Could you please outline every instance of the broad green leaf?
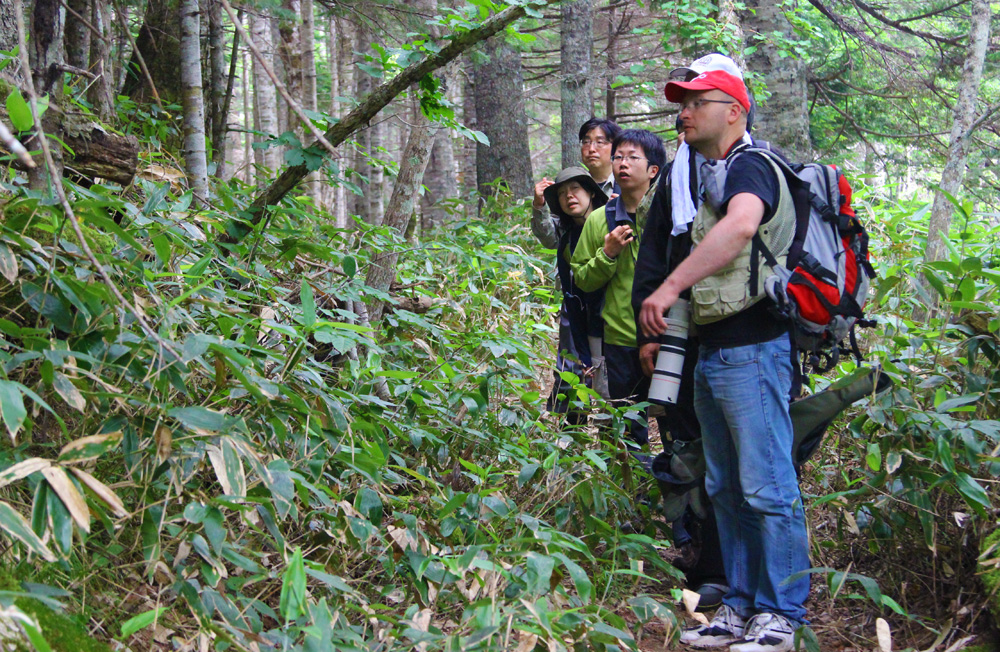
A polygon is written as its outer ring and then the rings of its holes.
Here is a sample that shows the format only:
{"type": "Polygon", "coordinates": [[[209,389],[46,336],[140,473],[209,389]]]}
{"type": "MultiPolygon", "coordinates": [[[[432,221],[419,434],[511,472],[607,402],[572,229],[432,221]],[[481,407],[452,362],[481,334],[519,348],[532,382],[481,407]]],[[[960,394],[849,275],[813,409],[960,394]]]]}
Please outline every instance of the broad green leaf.
{"type": "Polygon", "coordinates": [[[121,628],[121,638],[124,639],[153,624],[168,607],[159,607],[140,614],[122,623],[121,628]]]}
{"type": "Polygon", "coordinates": [[[956,476],[956,486],[960,493],[969,505],[978,512],[981,516],[985,516],[985,509],[991,509],[991,503],[988,494],[979,482],[966,473],[958,473],[956,476]]]}
{"type": "Polygon", "coordinates": [[[593,590],[593,584],[587,572],[563,553],[556,553],[552,556],[561,562],[566,569],[573,582],[580,600],[585,604],[589,603],[591,599],[593,590]]]}
{"type": "Polygon", "coordinates": [[[26,520],[6,502],[0,502],[0,527],[5,533],[21,542],[33,553],[50,562],[54,562],[58,559],[45,545],[32,529],[26,520]]]}
{"type": "Polygon", "coordinates": [[[226,421],[226,415],[221,413],[201,406],[193,407],[175,408],[168,411],[168,416],[175,418],[188,428],[195,430],[220,431],[224,429],[226,421]]]}
{"type": "Polygon", "coordinates": [[[342,267],[344,272],[347,277],[352,279],[355,275],[357,271],[357,263],[355,259],[350,256],[345,256],[342,260],[342,267]]]}
{"type": "Polygon", "coordinates": [[[57,461],[64,464],[78,462],[95,459],[117,447],[121,441],[123,436],[122,431],[87,436],[73,441],[67,444],[61,449],[57,461]]]}
{"type": "Polygon", "coordinates": [[[18,275],[18,263],[17,259],[6,244],[0,242],[0,275],[7,279],[10,283],[14,283],[17,279],[18,275]]]}
{"type": "Polygon", "coordinates": [[[6,380],[0,380],[0,413],[2,413],[2,419],[12,440],[16,443],[16,436],[27,416],[27,412],[23,402],[20,384],[6,380]]]}
{"type": "Polygon", "coordinates": [[[21,132],[30,130],[33,125],[33,120],[30,106],[19,90],[15,89],[6,97],[6,105],[10,121],[15,131],[21,132]]]}
{"type": "Polygon", "coordinates": [[[868,466],[871,470],[877,472],[881,469],[882,455],[880,445],[876,442],[870,442],[867,447],[867,451],[865,459],[868,466]]]}
{"type": "Polygon", "coordinates": [[[294,620],[308,612],[308,603],[306,597],[306,575],[301,547],[296,547],[295,551],[284,572],[280,596],[279,609],[286,622],[294,620]]]}
{"type": "Polygon", "coordinates": [[[555,566],[555,560],[554,556],[544,555],[531,551],[527,553],[526,574],[527,591],[532,594],[539,595],[547,593],[550,589],[551,576],[555,566]]]}
{"type": "Polygon", "coordinates": [[[86,407],[86,401],[79,389],[74,385],[66,375],[57,371],[53,375],[53,388],[66,403],[78,411],[83,412],[86,407]]]}
{"type": "Polygon", "coordinates": [[[207,451],[209,459],[225,495],[246,497],[246,480],[244,468],[236,450],[228,440],[224,440],[220,446],[210,446],[207,451]]]}
{"type": "Polygon", "coordinates": [[[314,296],[311,285],[307,279],[303,279],[300,290],[300,297],[302,309],[302,322],[305,327],[310,328],[316,323],[316,305],[314,296]]]}

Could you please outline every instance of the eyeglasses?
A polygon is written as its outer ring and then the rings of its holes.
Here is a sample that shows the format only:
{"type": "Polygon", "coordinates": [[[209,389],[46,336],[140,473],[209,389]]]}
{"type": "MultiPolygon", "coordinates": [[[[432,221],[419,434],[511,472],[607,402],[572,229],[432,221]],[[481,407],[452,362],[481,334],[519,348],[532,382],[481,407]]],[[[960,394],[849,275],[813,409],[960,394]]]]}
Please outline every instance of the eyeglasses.
{"type": "Polygon", "coordinates": [[[630,165],[638,163],[640,161],[648,160],[648,159],[634,155],[625,156],[618,154],[612,157],[612,162],[620,165],[623,161],[628,161],[630,165]]]}
{"type": "Polygon", "coordinates": [[[724,100],[702,99],[696,99],[680,103],[680,108],[682,112],[686,109],[692,112],[698,111],[703,106],[708,103],[716,103],[731,104],[736,102],[733,100],[724,100]]]}
{"type": "Polygon", "coordinates": [[[610,145],[610,141],[603,139],[599,138],[595,140],[585,139],[580,141],[580,143],[583,148],[587,148],[593,146],[600,148],[610,145]]]}

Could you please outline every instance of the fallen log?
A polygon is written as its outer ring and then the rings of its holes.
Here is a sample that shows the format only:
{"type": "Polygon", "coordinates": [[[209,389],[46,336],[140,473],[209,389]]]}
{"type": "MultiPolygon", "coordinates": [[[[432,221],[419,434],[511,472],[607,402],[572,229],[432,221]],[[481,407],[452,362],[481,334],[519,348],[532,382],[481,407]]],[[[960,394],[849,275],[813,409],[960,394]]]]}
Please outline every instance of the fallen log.
{"type": "MultiPolygon", "coordinates": [[[[116,133],[106,127],[93,116],[75,112],[62,112],[60,138],[70,150],[64,152],[65,172],[92,181],[99,178],[123,185],[128,185],[134,180],[138,166],[139,142],[137,138],[116,133]]],[[[29,151],[39,149],[30,133],[14,134],[29,151]]],[[[0,82],[0,100],[5,99],[14,88],[9,84],[0,82]]],[[[0,101],[0,120],[12,126],[4,102],[0,101]]],[[[0,156],[11,156],[11,152],[0,141],[0,156]]],[[[18,159],[13,162],[15,169],[26,170],[24,164],[18,159]]],[[[59,107],[52,105],[47,111],[60,111],[59,107]]]]}

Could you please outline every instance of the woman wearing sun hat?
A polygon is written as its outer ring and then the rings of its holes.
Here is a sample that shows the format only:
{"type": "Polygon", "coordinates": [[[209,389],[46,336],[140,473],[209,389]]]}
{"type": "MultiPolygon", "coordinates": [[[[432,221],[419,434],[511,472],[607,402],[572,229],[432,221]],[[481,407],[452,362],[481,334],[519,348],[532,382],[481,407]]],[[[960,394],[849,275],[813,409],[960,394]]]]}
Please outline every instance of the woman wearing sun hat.
{"type": "Polygon", "coordinates": [[[585,422],[586,414],[572,408],[571,402],[573,398],[570,384],[563,381],[560,372],[567,371],[578,373],[593,365],[593,358],[601,354],[603,292],[584,292],[575,285],[570,263],[587,216],[594,210],[605,205],[609,198],[584,167],[574,166],[562,170],[544,191],[544,198],[551,214],[556,220],[558,239],[556,249],[557,268],[563,297],[562,313],[568,318],[570,338],[563,343],[559,352],[555,374],[556,380],[546,409],[567,414],[567,423],[574,426],[585,422]]]}

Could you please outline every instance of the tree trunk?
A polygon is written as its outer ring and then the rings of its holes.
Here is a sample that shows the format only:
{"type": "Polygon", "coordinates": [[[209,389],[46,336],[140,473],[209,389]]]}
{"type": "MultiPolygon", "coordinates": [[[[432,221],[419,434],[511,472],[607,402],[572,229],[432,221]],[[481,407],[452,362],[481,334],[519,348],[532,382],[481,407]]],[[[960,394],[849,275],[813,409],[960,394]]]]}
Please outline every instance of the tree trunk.
{"type": "MultiPolygon", "coordinates": [[[[430,154],[430,147],[435,135],[424,115],[419,111],[402,156],[401,165],[383,221],[383,225],[402,233],[413,216],[416,209],[423,176],[430,154]]],[[[365,285],[387,293],[395,274],[398,253],[394,251],[374,255],[366,276],[365,285]]],[[[368,310],[372,323],[377,323],[381,317],[384,305],[379,301],[374,301],[368,310]]]]}
{"type": "Polygon", "coordinates": [[[243,181],[249,185],[253,182],[254,154],[252,148],[252,136],[250,132],[255,123],[252,114],[252,98],[249,80],[249,70],[250,66],[246,52],[245,50],[241,54],[243,101],[244,132],[242,136],[244,145],[243,152],[244,159],[243,163],[244,169],[243,181]]]}
{"type": "MultiPolygon", "coordinates": [[[[369,120],[367,125],[360,130],[355,139],[357,143],[353,167],[360,177],[357,184],[364,192],[363,196],[355,195],[352,199],[352,214],[359,216],[366,222],[371,223],[378,217],[371,213],[371,201],[373,170],[370,160],[372,145],[372,120],[378,120],[377,113],[369,120]]],[[[355,78],[354,97],[359,101],[363,101],[370,94],[372,87],[372,76],[360,69],[359,65],[368,65],[364,55],[370,51],[372,36],[369,30],[363,25],[358,25],[355,30],[354,61],[355,78]]]]}
{"type": "Polygon", "coordinates": [[[425,177],[426,191],[422,199],[422,232],[426,233],[445,222],[449,213],[442,202],[456,198],[458,193],[455,161],[452,136],[449,130],[441,129],[435,136],[425,177]]]}
{"type": "MultiPolygon", "coordinates": [[[[275,88],[264,69],[254,57],[253,67],[255,106],[258,116],[258,129],[265,135],[257,142],[262,142],[278,135],[277,101],[275,88]]],[[[269,65],[273,62],[273,46],[270,17],[265,13],[251,17],[252,38],[269,65]]],[[[261,163],[263,169],[259,171],[258,182],[275,173],[281,165],[280,151],[276,147],[272,146],[262,150],[261,163]]]]}
{"type": "Polygon", "coordinates": [[[564,0],[561,4],[561,134],[561,159],[563,168],[578,164],[580,156],[578,132],[581,125],[593,116],[593,84],[591,67],[592,59],[593,25],[592,0],[564,0]]]}
{"type": "MultiPolygon", "coordinates": [[[[461,191],[463,198],[464,209],[467,213],[472,207],[469,202],[477,190],[477,142],[465,137],[462,141],[461,171],[462,183],[461,191]]],[[[468,128],[474,130],[478,129],[477,125],[475,105],[475,77],[471,60],[466,57],[461,68],[462,80],[462,122],[468,128]]]]}
{"type": "Polygon", "coordinates": [[[227,95],[228,69],[226,62],[227,39],[223,21],[223,11],[221,3],[217,0],[208,0],[209,44],[210,78],[208,122],[210,129],[213,152],[212,160],[216,163],[215,176],[221,179],[225,176],[226,154],[226,139],[228,119],[225,109],[225,102],[227,95]]]}
{"type": "Polygon", "coordinates": [[[608,22],[607,32],[606,66],[605,91],[605,115],[608,120],[615,120],[617,97],[616,89],[613,85],[616,77],[618,40],[617,19],[617,4],[611,2],[606,13],[608,22]]]}
{"type": "Polygon", "coordinates": [[[180,27],[181,31],[180,54],[180,70],[183,98],[184,157],[187,176],[194,196],[193,206],[202,207],[208,199],[208,190],[205,125],[203,100],[200,37],[200,12],[198,0],[180,0],[180,27]]]}
{"type": "Polygon", "coordinates": [[[946,256],[945,240],[948,236],[954,207],[946,195],[959,196],[966,166],[968,141],[971,136],[990,31],[990,9],[988,0],[973,0],[971,14],[969,44],[955,105],[948,157],[942,173],[939,189],[935,194],[928,226],[927,243],[924,258],[925,262],[941,260],[946,256]]]}
{"type": "Polygon", "coordinates": [[[65,39],[66,62],[71,66],[86,70],[89,66],[89,59],[91,43],[91,32],[83,21],[92,22],[91,13],[91,0],[70,0],[67,4],[71,12],[66,26],[65,39]],[[78,14],[83,20],[74,16],[72,12],[78,14]]]}
{"type": "Polygon", "coordinates": [[[382,164],[371,161],[372,157],[383,161],[387,156],[381,150],[385,145],[387,123],[384,114],[379,114],[374,119],[369,129],[370,137],[367,166],[369,173],[369,182],[366,194],[368,198],[368,218],[370,223],[377,225],[382,223],[385,210],[384,195],[384,169],[382,164]]]}
{"type": "MultiPolygon", "coordinates": [[[[11,52],[18,47],[17,24],[13,1],[0,1],[0,50],[11,52]]],[[[16,86],[23,86],[25,80],[21,70],[19,58],[0,71],[0,77],[16,86]]]]}
{"type": "Polygon", "coordinates": [[[97,77],[90,86],[87,92],[87,98],[94,108],[94,112],[104,121],[108,121],[114,112],[114,104],[112,90],[115,86],[110,61],[109,40],[111,32],[109,28],[110,14],[106,0],[93,0],[91,10],[92,25],[106,38],[91,38],[90,53],[91,70],[97,77]]]}
{"type": "MultiPolygon", "coordinates": [[[[313,0],[301,0],[301,10],[302,22],[299,32],[302,49],[301,65],[302,71],[303,91],[301,105],[305,112],[314,112],[318,109],[317,86],[315,25],[313,0]]],[[[314,171],[309,175],[307,183],[307,193],[312,199],[315,205],[319,207],[322,203],[322,197],[320,179],[320,171],[314,171]]]]}
{"type": "Polygon", "coordinates": [[[503,33],[487,40],[483,50],[490,60],[475,67],[475,106],[477,123],[489,141],[489,145],[477,144],[477,188],[482,197],[496,194],[493,184],[498,181],[516,198],[528,197],[532,191],[532,174],[524,96],[521,57],[520,52],[507,43],[503,33]]]}
{"type": "Polygon", "coordinates": [[[807,74],[804,62],[791,56],[781,57],[775,45],[765,38],[756,43],[750,35],[755,34],[759,38],[776,33],[793,34],[792,27],[776,0],[748,0],[745,4],[746,10],[741,13],[743,30],[747,37],[747,46],[757,46],[756,50],[746,60],[746,68],[762,76],[770,96],[766,101],[758,104],[753,128],[755,137],[766,140],[780,147],[792,161],[810,161],[813,155],[809,132],[809,122],[807,88],[807,74]]]}
{"type": "MultiPolygon", "coordinates": [[[[35,93],[40,97],[49,95],[52,109],[45,112],[41,119],[43,129],[48,136],[62,137],[61,125],[62,115],[58,109],[63,94],[62,73],[57,66],[62,60],[62,54],[65,14],[59,0],[36,0],[32,9],[28,46],[29,64],[32,69],[35,93]]],[[[56,166],[55,179],[51,179],[49,170],[40,154],[36,158],[36,168],[29,170],[29,183],[32,190],[50,190],[50,183],[61,183],[62,169],[62,148],[53,145],[50,149],[56,166]]],[[[40,149],[40,145],[35,138],[24,144],[30,149],[40,149]]]]}
{"type": "MultiPolygon", "coordinates": [[[[178,12],[177,0],[149,0],[143,24],[136,40],[136,46],[147,66],[161,100],[165,103],[176,103],[180,101],[181,95],[180,77],[177,73],[177,66],[180,59],[178,12]]],[[[138,102],[151,102],[153,97],[148,82],[141,70],[137,55],[133,53],[130,60],[121,93],[138,102]]]]}
{"type": "MultiPolygon", "coordinates": [[[[282,66],[285,72],[285,84],[290,95],[298,100],[303,97],[304,82],[303,77],[303,43],[300,33],[299,19],[300,13],[300,0],[283,0],[284,14],[278,25],[278,30],[280,35],[279,52],[282,66]]],[[[303,139],[303,127],[300,123],[298,116],[292,111],[287,111],[286,129],[295,133],[298,138],[303,139]]]]}
{"type": "MultiPolygon", "coordinates": [[[[335,18],[331,17],[327,19],[327,45],[329,54],[328,61],[329,73],[331,78],[329,114],[334,117],[340,115],[340,103],[337,98],[343,95],[341,87],[343,83],[342,70],[346,69],[343,60],[344,40],[342,31],[335,18]]],[[[331,206],[336,226],[340,228],[346,228],[346,202],[345,189],[341,183],[327,184],[328,192],[328,202],[331,206]]]]}
{"type": "MultiPolygon", "coordinates": [[[[337,147],[371,119],[394,98],[425,76],[446,65],[475,45],[493,36],[525,14],[525,6],[509,6],[474,28],[458,34],[438,51],[429,54],[417,62],[403,69],[397,74],[374,89],[369,97],[361,101],[357,107],[345,115],[324,133],[324,137],[332,147],[337,147]]],[[[288,167],[266,188],[257,195],[249,208],[249,223],[256,224],[265,218],[267,207],[278,204],[308,174],[308,167],[302,163],[288,167]]],[[[224,238],[225,242],[239,241],[248,232],[245,226],[234,226],[233,233],[224,238]]],[[[529,169],[526,175],[529,187],[531,178],[529,169]]]]}

